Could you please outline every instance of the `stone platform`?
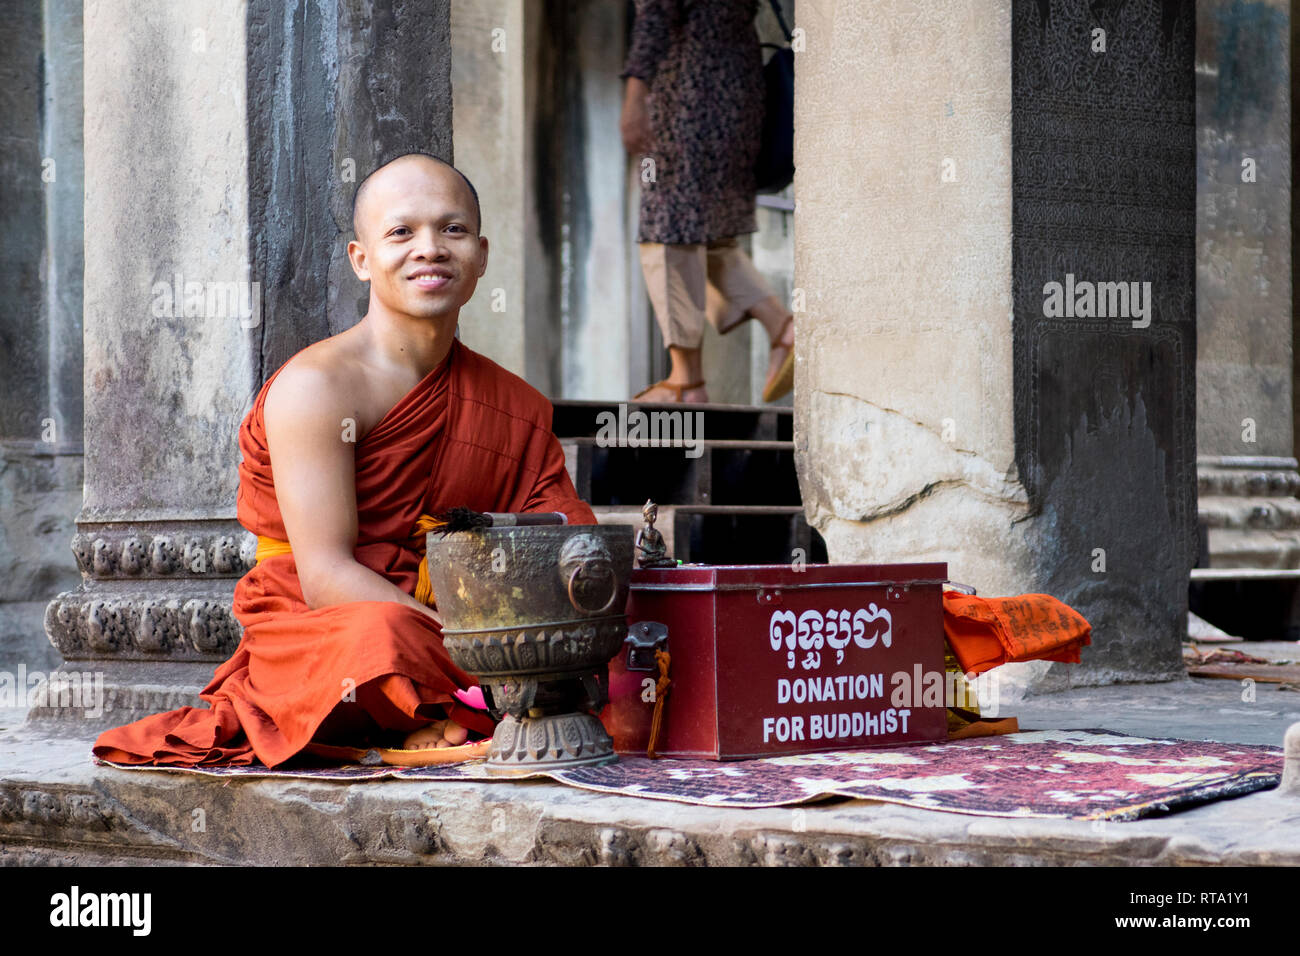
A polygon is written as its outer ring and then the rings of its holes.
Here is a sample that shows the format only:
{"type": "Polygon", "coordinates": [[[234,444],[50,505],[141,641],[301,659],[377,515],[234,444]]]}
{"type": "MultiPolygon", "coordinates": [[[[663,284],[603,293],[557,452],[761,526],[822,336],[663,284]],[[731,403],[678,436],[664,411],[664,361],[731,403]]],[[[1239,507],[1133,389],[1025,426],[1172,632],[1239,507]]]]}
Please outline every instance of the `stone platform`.
{"type": "MultiPolygon", "coordinates": [[[[793,808],[750,810],[704,807],[594,793],[551,782],[453,783],[396,782],[330,783],[297,779],[229,779],[153,771],[124,771],[91,764],[89,734],[55,736],[32,725],[16,725],[13,711],[7,724],[0,720],[0,864],[89,864],[708,865],[1187,865],[1300,865],[1300,797],[1265,791],[1158,818],[1126,823],[978,817],[855,800],[793,808]]],[[[1258,687],[1255,703],[1243,703],[1236,682],[1186,679],[1178,682],[1077,689],[1029,698],[1013,708],[1024,729],[1100,727],[1137,734],[1280,745],[1287,725],[1300,720],[1300,693],[1258,687]]]]}

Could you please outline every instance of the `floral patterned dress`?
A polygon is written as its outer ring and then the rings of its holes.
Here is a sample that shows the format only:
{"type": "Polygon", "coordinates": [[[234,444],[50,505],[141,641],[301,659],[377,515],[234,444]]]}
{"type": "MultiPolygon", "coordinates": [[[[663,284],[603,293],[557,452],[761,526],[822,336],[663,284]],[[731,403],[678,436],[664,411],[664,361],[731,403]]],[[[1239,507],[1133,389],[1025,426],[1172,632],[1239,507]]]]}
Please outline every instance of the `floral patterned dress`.
{"type": "Polygon", "coordinates": [[[671,244],[702,243],[756,231],[754,164],[760,144],[764,107],[761,47],[754,24],[760,0],[637,0],[631,43],[622,77],[637,76],[650,86],[648,109],[652,135],[653,181],[642,175],[638,241],[671,244]]]}

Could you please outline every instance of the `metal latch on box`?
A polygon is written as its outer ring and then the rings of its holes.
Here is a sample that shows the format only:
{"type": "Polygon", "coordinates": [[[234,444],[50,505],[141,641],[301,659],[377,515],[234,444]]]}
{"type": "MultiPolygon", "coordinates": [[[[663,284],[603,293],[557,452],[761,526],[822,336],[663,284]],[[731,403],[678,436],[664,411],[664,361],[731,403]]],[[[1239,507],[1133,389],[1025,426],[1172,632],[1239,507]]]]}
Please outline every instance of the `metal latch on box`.
{"type": "Polygon", "coordinates": [[[668,627],[662,623],[650,621],[643,621],[632,625],[625,640],[627,648],[626,670],[630,671],[655,673],[658,669],[655,657],[655,650],[666,650],[668,638],[668,627]]]}

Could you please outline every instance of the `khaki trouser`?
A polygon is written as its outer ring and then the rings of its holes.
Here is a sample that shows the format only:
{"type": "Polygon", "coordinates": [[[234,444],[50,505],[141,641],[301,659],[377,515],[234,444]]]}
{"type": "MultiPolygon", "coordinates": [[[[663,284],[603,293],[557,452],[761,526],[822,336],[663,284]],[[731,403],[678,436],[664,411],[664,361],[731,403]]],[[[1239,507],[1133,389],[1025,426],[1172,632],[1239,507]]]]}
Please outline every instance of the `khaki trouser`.
{"type": "Polygon", "coordinates": [[[751,308],[774,293],[733,236],[704,244],[678,244],[638,243],[648,293],[666,344],[687,349],[700,348],[705,319],[717,329],[727,329],[751,308]]]}

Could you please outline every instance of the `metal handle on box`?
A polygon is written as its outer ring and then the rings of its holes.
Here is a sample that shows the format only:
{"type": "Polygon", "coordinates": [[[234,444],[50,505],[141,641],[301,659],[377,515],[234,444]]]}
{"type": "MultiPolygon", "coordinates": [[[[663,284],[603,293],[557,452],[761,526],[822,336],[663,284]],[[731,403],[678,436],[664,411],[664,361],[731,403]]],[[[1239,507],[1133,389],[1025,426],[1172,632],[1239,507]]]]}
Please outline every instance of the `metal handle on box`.
{"type": "Polygon", "coordinates": [[[650,621],[642,621],[632,625],[625,640],[627,648],[626,671],[652,673],[657,672],[658,668],[655,658],[655,650],[667,649],[668,627],[662,623],[650,621]]]}

